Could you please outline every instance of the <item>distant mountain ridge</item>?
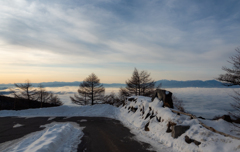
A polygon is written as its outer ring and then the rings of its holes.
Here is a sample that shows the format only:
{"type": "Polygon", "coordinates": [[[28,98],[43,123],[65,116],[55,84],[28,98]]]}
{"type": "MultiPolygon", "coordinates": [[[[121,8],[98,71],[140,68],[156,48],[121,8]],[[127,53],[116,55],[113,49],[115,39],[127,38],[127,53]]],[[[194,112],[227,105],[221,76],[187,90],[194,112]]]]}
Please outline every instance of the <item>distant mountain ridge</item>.
{"type": "MultiPolygon", "coordinates": [[[[197,80],[180,81],[174,80],[159,80],[155,82],[157,85],[161,83],[163,88],[178,88],[193,87],[212,88],[228,88],[221,83],[221,82],[214,80],[205,80],[207,81],[197,80]]],[[[45,82],[41,83],[44,87],[56,87],[73,86],[80,86],[78,85],[82,82],[78,81],[70,82],[60,82],[54,81],[56,82],[45,82]]],[[[127,85],[119,83],[106,84],[105,82],[104,87],[116,87],[114,88],[124,87],[127,85]]],[[[0,90],[2,90],[6,89],[10,87],[14,87],[14,84],[0,84],[0,90]]],[[[40,83],[36,83],[32,83],[34,87],[38,87],[40,83]]],[[[240,88],[240,86],[233,86],[230,88],[240,88]]]]}

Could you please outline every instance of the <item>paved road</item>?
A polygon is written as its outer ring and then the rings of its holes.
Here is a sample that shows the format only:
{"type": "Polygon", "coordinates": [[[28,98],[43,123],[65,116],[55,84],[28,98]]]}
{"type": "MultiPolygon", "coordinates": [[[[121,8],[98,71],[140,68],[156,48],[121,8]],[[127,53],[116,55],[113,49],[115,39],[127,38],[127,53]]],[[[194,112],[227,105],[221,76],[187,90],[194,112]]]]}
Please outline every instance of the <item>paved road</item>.
{"type": "Polygon", "coordinates": [[[2,117],[0,120],[0,143],[20,138],[30,133],[37,131],[43,130],[45,128],[40,128],[41,125],[48,124],[52,122],[74,122],[78,123],[82,127],[86,127],[83,129],[84,135],[82,138],[82,142],[78,145],[78,151],[80,152],[84,151],[89,152],[149,152],[148,147],[149,149],[150,145],[142,142],[137,141],[133,139],[134,135],[130,133],[130,130],[122,125],[119,121],[107,118],[97,117],[72,117],[67,119],[64,117],[56,117],[55,119],[47,121],[49,117],[24,118],[14,117],[2,117]],[[14,124],[23,124],[24,126],[13,128],[14,124]],[[88,121],[82,122],[79,121],[84,119],[88,121]]]}

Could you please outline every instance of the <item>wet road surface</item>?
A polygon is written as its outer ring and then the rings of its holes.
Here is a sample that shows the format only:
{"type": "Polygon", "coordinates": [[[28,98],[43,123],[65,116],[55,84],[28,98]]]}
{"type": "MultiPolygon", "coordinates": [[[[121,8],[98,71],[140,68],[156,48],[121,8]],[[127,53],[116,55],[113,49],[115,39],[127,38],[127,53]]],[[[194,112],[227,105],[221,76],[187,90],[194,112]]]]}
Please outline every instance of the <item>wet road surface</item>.
{"type": "Polygon", "coordinates": [[[81,142],[78,146],[78,151],[81,152],[83,151],[88,152],[148,152],[152,150],[147,150],[151,147],[149,144],[134,140],[134,135],[130,133],[130,130],[122,125],[120,121],[108,118],[98,117],[72,117],[68,118],[64,117],[57,117],[49,121],[49,117],[36,117],[30,118],[8,117],[0,117],[0,144],[9,141],[17,139],[22,137],[33,132],[40,131],[46,128],[40,128],[40,126],[54,122],[72,122],[79,123],[80,127],[84,127],[83,131],[84,135],[81,140],[81,142]],[[22,124],[23,126],[15,128],[12,127],[17,124],[22,124]]]}

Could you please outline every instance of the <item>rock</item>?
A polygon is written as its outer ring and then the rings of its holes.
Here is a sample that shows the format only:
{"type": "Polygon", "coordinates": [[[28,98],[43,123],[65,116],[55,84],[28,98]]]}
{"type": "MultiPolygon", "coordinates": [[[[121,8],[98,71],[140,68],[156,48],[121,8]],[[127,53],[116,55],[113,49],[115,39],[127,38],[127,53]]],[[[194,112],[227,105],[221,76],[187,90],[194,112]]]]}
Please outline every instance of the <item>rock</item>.
{"type": "Polygon", "coordinates": [[[148,128],[149,124],[149,121],[145,126],[145,131],[150,131],[149,126],[148,128]]]}
{"type": "Polygon", "coordinates": [[[144,108],[143,106],[141,110],[139,110],[143,113],[141,114],[144,115],[144,108]]]}
{"type": "Polygon", "coordinates": [[[204,120],[206,119],[200,116],[197,118],[204,119],[204,120]]]}
{"type": "Polygon", "coordinates": [[[228,115],[224,115],[220,118],[228,122],[232,122],[232,120],[230,116],[228,115]]]}
{"type": "Polygon", "coordinates": [[[185,138],[185,142],[189,144],[193,142],[193,143],[198,146],[202,143],[200,142],[190,138],[186,135],[185,138]]]}
{"type": "Polygon", "coordinates": [[[168,133],[172,132],[172,131],[169,126],[166,131],[168,133]]]}
{"type": "Polygon", "coordinates": [[[185,142],[189,144],[193,142],[193,140],[186,135],[185,138],[185,142]]]}
{"type": "Polygon", "coordinates": [[[172,128],[171,130],[172,126],[175,126],[176,124],[177,123],[169,122],[168,121],[167,127],[168,127],[166,131],[168,133],[172,132],[172,128]]]}
{"type": "Polygon", "coordinates": [[[156,90],[153,95],[152,98],[152,102],[155,98],[156,97],[161,100],[163,101],[163,106],[171,108],[173,108],[172,95],[172,93],[168,91],[160,89],[156,89],[156,90]]]}
{"type": "Polygon", "coordinates": [[[132,97],[131,97],[126,99],[129,101],[134,101],[136,99],[132,97]]]}
{"type": "Polygon", "coordinates": [[[150,118],[151,119],[155,117],[154,115],[151,115],[150,118]]]}
{"type": "Polygon", "coordinates": [[[138,108],[133,108],[132,106],[131,111],[135,113],[136,112],[138,108]]]}
{"type": "Polygon", "coordinates": [[[159,122],[161,122],[161,117],[158,118],[156,115],[156,120],[159,122]]]}
{"type": "Polygon", "coordinates": [[[235,119],[237,120],[233,120],[233,122],[240,124],[240,118],[235,119]]]}
{"type": "Polygon", "coordinates": [[[191,126],[184,126],[180,125],[176,126],[176,125],[172,127],[172,136],[173,138],[177,138],[187,131],[190,127],[191,126]]]}
{"type": "Polygon", "coordinates": [[[194,140],[195,145],[199,146],[201,143],[201,142],[194,140]]]}
{"type": "Polygon", "coordinates": [[[148,113],[145,118],[146,120],[150,115],[150,113],[148,113]]]}

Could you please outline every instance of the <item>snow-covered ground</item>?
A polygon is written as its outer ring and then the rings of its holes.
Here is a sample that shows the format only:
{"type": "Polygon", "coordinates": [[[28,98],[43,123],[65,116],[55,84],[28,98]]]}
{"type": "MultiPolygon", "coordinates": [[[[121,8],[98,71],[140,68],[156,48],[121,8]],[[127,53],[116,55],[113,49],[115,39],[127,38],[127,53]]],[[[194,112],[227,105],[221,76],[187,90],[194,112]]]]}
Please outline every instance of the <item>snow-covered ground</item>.
{"type": "MultiPolygon", "coordinates": [[[[57,107],[36,109],[20,110],[22,111],[4,110],[0,111],[0,117],[10,116],[27,117],[35,117],[42,116],[51,117],[48,119],[53,119],[54,117],[61,116],[65,117],[78,116],[107,117],[119,120],[126,126],[131,129],[131,132],[135,134],[137,139],[143,141],[150,143],[153,146],[154,150],[161,151],[193,151],[212,152],[227,151],[225,152],[234,151],[240,151],[240,144],[239,140],[226,137],[208,130],[199,124],[199,120],[189,118],[189,116],[173,114],[170,109],[161,107],[162,105],[161,101],[157,100],[151,103],[151,98],[138,96],[136,104],[135,102],[128,102],[127,106],[118,108],[105,104],[100,104],[92,106],[81,106],[69,104],[57,107]],[[171,133],[166,133],[168,121],[176,123],[178,125],[189,125],[191,128],[179,137],[175,139],[171,136],[171,133]],[[202,143],[198,146],[193,143],[187,144],[184,139],[186,135],[195,140],[196,140],[202,143]],[[144,119],[149,112],[157,116],[150,120],[150,117],[144,119]],[[129,111],[128,107],[138,108],[136,112],[129,111]],[[145,131],[145,125],[149,123],[148,127],[150,131],[145,131]],[[143,106],[145,110],[144,114],[140,111],[143,106]],[[161,122],[158,122],[156,118],[161,118],[161,122]],[[151,106],[152,112],[148,111],[151,106]]],[[[33,140],[37,136],[45,139],[47,147],[49,148],[54,147],[54,143],[63,135],[65,131],[76,130],[68,124],[65,125],[61,124],[54,127],[53,125],[47,126],[45,130],[40,133],[30,135],[19,142],[18,147],[14,147],[15,149],[40,147],[40,150],[44,147],[38,143],[45,143],[40,138],[29,144],[30,145],[25,144],[29,139],[33,140]],[[57,126],[57,130],[62,130],[61,132],[53,131],[57,126]],[[55,140],[49,141],[48,137],[55,140]],[[52,135],[48,135],[49,132],[52,135]],[[66,129],[71,128],[73,129],[66,129]]],[[[233,131],[235,128],[229,123],[222,120],[210,121],[212,120],[200,120],[205,124],[214,128],[219,131],[239,137],[240,135],[233,131]]],[[[81,129],[78,128],[79,135],[81,135],[81,129]]],[[[18,127],[21,127],[19,123],[18,127]]],[[[3,147],[2,143],[0,147],[3,147]]]]}
{"type": "MultiPolygon", "coordinates": [[[[193,114],[197,116],[203,116],[201,117],[212,119],[214,116],[228,114],[228,111],[232,111],[235,110],[231,107],[230,103],[233,102],[233,101],[230,95],[233,95],[233,90],[232,88],[195,88],[189,87],[191,88],[166,88],[166,90],[171,91],[175,96],[183,101],[185,110],[188,112],[193,114]]],[[[70,105],[72,104],[70,99],[69,96],[73,96],[73,94],[77,92],[78,87],[56,87],[52,88],[48,87],[50,88],[45,88],[48,90],[58,94],[62,101],[66,104],[70,105]]],[[[119,89],[120,88],[106,88],[106,94],[108,94],[112,92],[118,93],[119,89]]],[[[234,90],[236,90],[240,91],[240,88],[235,88],[234,90]]]]}
{"type": "Polygon", "coordinates": [[[3,152],[71,152],[75,152],[77,151],[77,147],[81,140],[80,140],[83,135],[81,128],[76,125],[72,125],[71,123],[54,123],[46,125],[41,127],[46,127],[44,130],[32,133],[20,139],[15,140],[0,144],[0,151],[3,152]]]}
{"type": "Polygon", "coordinates": [[[100,117],[106,117],[115,119],[117,117],[116,114],[119,113],[114,111],[119,111],[119,109],[110,105],[106,104],[96,104],[98,105],[91,106],[87,106],[69,105],[65,105],[57,107],[46,108],[32,109],[15,111],[13,110],[1,110],[0,113],[0,117],[12,116],[23,117],[41,117],[39,116],[52,117],[60,116],[64,117],[79,116],[100,117]]]}
{"type": "MultiPolygon", "coordinates": [[[[221,115],[228,114],[228,111],[232,111],[235,110],[231,107],[230,103],[233,102],[233,101],[230,95],[233,95],[233,90],[232,88],[195,88],[191,87],[189,88],[166,88],[166,90],[171,91],[173,94],[175,96],[183,101],[185,110],[188,112],[193,114],[197,116],[202,116],[202,117],[211,119],[215,116],[221,115]]],[[[66,105],[72,105],[71,101],[69,97],[74,95],[79,87],[75,86],[67,86],[63,87],[46,87],[46,90],[50,91],[56,94],[58,94],[61,100],[66,105]]],[[[118,93],[119,89],[120,88],[105,88],[105,94],[110,94],[111,92],[118,93]]],[[[240,92],[240,88],[233,89],[240,92]]],[[[3,91],[9,91],[9,89],[4,89],[6,90],[0,90],[3,91]]]]}
{"type": "Polygon", "coordinates": [[[162,105],[163,103],[156,98],[152,103],[151,98],[143,97],[137,97],[137,102],[128,102],[126,106],[122,107],[120,110],[119,117],[122,122],[127,126],[133,130],[136,134],[140,134],[159,143],[162,143],[168,147],[170,147],[177,151],[190,151],[213,152],[229,152],[240,151],[240,140],[230,138],[213,132],[203,127],[199,122],[200,121],[214,128],[219,131],[233,135],[240,138],[240,135],[232,131],[234,127],[231,123],[226,122],[222,120],[218,120],[214,121],[208,120],[202,121],[203,120],[192,119],[188,116],[184,115],[178,115],[174,113],[173,114],[169,108],[163,108],[162,105]],[[177,123],[176,125],[190,126],[190,128],[182,135],[175,139],[171,135],[171,133],[167,133],[166,131],[168,127],[167,126],[169,122],[177,123]],[[193,143],[189,144],[185,142],[185,135],[197,141],[202,143],[198,146],[193,143]],[[149,131],[145,131],[145,127],[147,123],[148,124],[149,131]],[[129,108],[137,108],[136,112],[131,111],[129,108]],[[151,120],[149,116],[147,117],[148,114],[155,116],[151,120]],[[144,108],[144,113],[142,112],[144,108]],[[162,120],[159,122],[158,120],[162,120]]]}

